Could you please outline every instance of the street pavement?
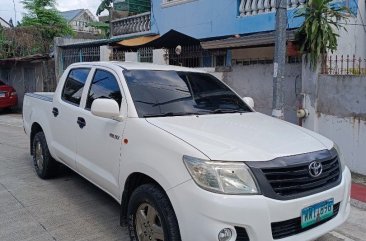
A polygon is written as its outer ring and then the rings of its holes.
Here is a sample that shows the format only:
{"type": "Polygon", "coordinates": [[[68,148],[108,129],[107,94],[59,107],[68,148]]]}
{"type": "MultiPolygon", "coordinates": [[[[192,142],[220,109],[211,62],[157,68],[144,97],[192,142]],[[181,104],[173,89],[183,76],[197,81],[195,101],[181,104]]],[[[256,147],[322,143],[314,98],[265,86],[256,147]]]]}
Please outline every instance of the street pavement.
{"type": "MultiPolygon", "coordinates": [[[[0,113],[0,241],[84,241],[88,240],[109,241],[119,240],[128,241],[127,229],[119,226],[119,205],[109,196],[72,171],[65,169],[54,179],[45,181],[38,178],[34,171],[29,153],[29,141],[23,130],[21,116],[20,114],[0,113]]],[[[316,241],[366,241],[366,206],[364,202],[353,200],[350,218],[343,226],[319,239],[316,241]]]]}

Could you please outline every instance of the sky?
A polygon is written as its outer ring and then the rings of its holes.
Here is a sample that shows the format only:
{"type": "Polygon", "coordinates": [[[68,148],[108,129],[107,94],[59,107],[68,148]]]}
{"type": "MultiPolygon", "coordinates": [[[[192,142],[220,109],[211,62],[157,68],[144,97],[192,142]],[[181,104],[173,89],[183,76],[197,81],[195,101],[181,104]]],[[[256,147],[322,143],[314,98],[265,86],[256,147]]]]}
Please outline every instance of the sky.
{"type": "MultiPolygon", "coordinates": [[[[10,18],[12,18],[14,23],[16,23],[15,19],[18,21],[20,21],[25,11],[24,10],[21,3],[21,0],[0,0],[0,15],[4,20],[9,21],[10,18]],[[14,3],[15,5],[15,10],[14,7],[14,3]]],[[[82,9],[80,8],[89,9],[95,16],[95,13],[98,7],[101,0],[56,0],[57,2],[57,9],[61,11],[64,11],[76,9],[82,9]]],[[[101,15],[106,14],[105,12],[101,15]]]]}

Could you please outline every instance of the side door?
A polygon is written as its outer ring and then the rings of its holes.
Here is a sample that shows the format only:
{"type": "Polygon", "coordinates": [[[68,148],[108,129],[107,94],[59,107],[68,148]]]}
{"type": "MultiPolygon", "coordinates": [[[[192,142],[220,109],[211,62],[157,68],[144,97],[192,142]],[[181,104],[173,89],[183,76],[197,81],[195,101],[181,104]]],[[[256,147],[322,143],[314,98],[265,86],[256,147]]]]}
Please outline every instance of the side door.
{"type": "Polygon", "coordinates": [[[54,152],[55,158],[64,163],[72,169],[76,169],[76,140],[78,128],[77,121],[78,112],[80,112],[80,105],[85,85],[91,70],[91,68],[75,68],[70,70],[60,94],[54,100],[51,112],[52,112],[51,126],[53,135],[52,147],[54,152]]]}
{"type": "Polygon", "coordinates": [[[123,90],[117,74],[112,70],[100,67],[95,69],[92,78],[88,87],[89,88],[82,111],[79,113],[78,117],[84,124],[77,128],[77,155],[76,159],[78,171],[84,176],[113,196],[117,197],[119,190],[119,175],[121,156],[121,149],[125,124],[126,120],[120,121],[94,116],[91,112],[91,107],[94,100],[100,98],[114,99],[119,104],[121,113],[127,110],[127,104],[125,98],[123,98],[123,90]]]}

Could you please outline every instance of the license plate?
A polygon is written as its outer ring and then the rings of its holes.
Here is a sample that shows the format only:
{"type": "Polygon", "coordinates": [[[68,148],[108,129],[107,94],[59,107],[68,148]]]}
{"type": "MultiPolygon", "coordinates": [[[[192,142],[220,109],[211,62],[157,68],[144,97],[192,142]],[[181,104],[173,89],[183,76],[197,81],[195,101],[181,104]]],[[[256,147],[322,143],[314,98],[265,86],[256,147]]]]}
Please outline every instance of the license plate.
{"type": "Polygon", "coordinates": [[[301,214],[301,228],[305,228],[322,221],[329,218],[329,217],[333,216],[333,211],[334,199],[332,198],[313,205],[302,209],[301,214]]]}
{"type": "Polygon", "coordinates": [[[0,92],[0,97],[5,97],[5,93],[4,92],[0,92]]]}

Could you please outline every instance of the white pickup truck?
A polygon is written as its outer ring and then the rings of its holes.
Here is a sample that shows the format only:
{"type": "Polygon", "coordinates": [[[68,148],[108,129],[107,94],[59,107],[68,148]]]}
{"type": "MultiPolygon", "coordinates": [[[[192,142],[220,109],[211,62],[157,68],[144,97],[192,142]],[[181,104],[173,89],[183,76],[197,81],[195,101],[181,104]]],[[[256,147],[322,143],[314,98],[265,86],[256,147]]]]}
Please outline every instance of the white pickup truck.
{"type": "Polygon", "coordinates": [[[195,69],[147,64],[113,62],[75,63],[67,68],[60,80],[55,93],[29,93],[24,97],[23,114],[25,131],[29,135],[35,170],[39,177],[45,179],[53,176],[58,164],[66,165],[112,196],[121,206],[121,224],[128,225],[131,241],[272,241],[299,241],[312,240],[328,232],[345,222],[350,212],[350,171],[343,163],[341,154],[333,142],[320,135],[295,125],[255,112],[252,98],[242,98],[226,85],[211,75],[195,69]]]}

